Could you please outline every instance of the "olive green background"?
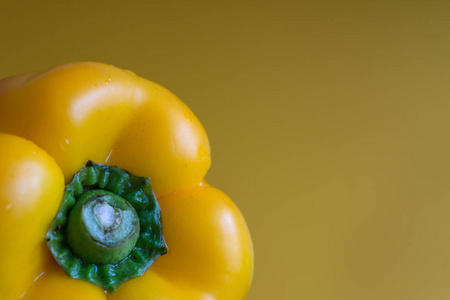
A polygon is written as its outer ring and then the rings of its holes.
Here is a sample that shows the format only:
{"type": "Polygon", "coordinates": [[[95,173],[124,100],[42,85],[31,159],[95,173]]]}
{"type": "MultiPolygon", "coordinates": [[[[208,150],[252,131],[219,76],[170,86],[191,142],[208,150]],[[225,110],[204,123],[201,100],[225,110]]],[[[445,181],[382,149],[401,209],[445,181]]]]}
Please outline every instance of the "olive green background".
{"type": "Polygon", "coordinates": [[[159,2],[5,1],[0,11],[0,77],[43,69],[63,63],[77,61],[99,61],[129,69],[168,88],[188,104],[205,126],[211,142],[213,164],[206,180],[231,196],[244,214],[252,234],[255,250],[255,270],[253,283],[247,299],[450,299],[450,46],[450,1],[287,1],[163,1],[159,2]]]}

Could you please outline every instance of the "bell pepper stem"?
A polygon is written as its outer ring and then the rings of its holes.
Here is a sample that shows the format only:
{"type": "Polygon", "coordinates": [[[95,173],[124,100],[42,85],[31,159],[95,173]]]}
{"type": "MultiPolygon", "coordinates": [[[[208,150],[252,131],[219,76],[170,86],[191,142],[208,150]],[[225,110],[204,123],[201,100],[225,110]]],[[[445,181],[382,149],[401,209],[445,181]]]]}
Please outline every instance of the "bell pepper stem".
{"type": "Polygon", "coordinates": [[[135,246],[139,233],[139,219],[135,210],[126,200],[119,196],[104,190],[99,189],[88,191],[82,195],[70,212],[66,232],[67,243],[75,254],[85,262],[96,264],[114,264],[118,263],[128,256],[135,246]]]}

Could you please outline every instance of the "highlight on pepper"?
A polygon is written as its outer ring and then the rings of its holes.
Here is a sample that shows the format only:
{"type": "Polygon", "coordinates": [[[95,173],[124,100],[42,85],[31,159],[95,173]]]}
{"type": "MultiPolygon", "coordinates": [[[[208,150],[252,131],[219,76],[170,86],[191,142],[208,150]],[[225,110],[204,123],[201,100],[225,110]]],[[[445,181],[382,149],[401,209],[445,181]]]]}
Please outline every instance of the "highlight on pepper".
{"type": "Polygon", "coordinates": [[[244,218],[230,198],[205,182],[204,177],[211,164],[209,141],[202,125],[189,108],[168,90],[129,71],[101,63],[82,62],[62,65],[45,71],[15,76],[0,80],[0,238],[0,299],[81,299],[144,300],[149,299],[244,299],[251,284],[254,260],[252,240],[244,218]]]}

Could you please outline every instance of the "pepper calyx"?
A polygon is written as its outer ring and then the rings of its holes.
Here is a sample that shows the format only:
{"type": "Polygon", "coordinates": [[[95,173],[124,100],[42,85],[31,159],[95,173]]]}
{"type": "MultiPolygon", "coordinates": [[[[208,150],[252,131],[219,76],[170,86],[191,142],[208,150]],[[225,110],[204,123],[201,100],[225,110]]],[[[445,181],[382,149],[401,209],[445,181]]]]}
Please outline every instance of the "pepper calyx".
{"type": "Polygon", "coordinates": [[[160,208],[152,189],[148,178],[136,176],[118,167],[100,164],[88,161],[84,167],[75,175],[70,183],[66,186],[64,196],[58,212],[46,236],[46,242],[55,259],[69,277],[81,279],[88,281],[102,287],[110,293],[116,290],[117,286],[131,278],[142,275],[159,256],[168,252],[162,232],[160,208]]]}

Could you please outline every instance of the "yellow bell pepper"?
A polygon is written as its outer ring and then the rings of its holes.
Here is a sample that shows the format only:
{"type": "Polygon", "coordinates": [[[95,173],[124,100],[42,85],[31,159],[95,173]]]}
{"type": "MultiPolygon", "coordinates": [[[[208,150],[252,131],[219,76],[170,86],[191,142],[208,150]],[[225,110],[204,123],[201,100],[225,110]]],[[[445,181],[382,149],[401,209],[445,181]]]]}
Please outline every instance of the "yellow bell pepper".
{"type": "Polygon", "coordinates": [[[83,62],[64,65],[42,72],[11,77],[0,81],[0,239],[0,299],[96,299],[125,300],[168,299],[244,299],[249,289],[253,271],[253,246],[246,223],[238,209],[224,193],[210,186],[203,179],[210,166],[210,149],[207,135],[195,115],[177,97],[161,86],[137,76],[131,72],[100,63],[83,62]],[[157,259],[143,275],[129,280],[118,286],[116,291],[108,293],[103,288],[83,280],[70,278],[56,262],[45,243],[45,236],[61,204],[65,187],[88,160],[122,168],[138,176],[149,177],[161,210],[162,231],[169,251],[157,259]]]}

